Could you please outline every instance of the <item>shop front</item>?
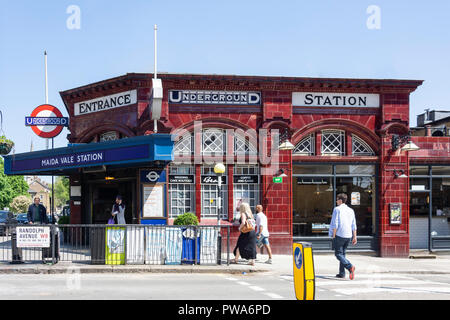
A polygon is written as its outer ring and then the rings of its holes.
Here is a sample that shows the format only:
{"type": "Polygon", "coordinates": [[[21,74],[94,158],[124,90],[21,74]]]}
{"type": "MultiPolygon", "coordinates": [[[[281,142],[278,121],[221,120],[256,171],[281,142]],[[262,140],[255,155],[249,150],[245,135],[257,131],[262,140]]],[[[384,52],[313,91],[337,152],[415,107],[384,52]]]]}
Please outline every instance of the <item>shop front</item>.
{"type": "Polygon", "coordinates": [[[332,164],[328,165],[320,164],[301,164],[293,163],[293,235],[294,241],[308,241],[314,243],[316,249],[331,250],[331,240],[329,236],[329,228],[333,210],[336,205],[336,195],[343,192],[349,196],[349,206],[354,209],[357,223],[358,235],[358,245],[356,249],[363,250],[376,250],[376,243],[375,239],[377,222],[377,217],[376,166],[367,164],[332,164]]]}

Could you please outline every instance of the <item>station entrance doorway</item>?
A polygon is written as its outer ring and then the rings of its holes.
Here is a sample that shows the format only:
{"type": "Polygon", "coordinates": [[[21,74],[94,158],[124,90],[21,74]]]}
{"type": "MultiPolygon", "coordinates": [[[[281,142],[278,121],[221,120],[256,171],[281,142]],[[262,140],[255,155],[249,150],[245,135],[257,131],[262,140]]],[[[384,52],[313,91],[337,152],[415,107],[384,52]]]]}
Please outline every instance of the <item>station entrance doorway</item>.
{"type": "Polygon", "coordinates": [[[85,189],[87,193],[85,199],[88,199],[88,203],[85,207],[85,211],[84,216],[86,219],[85,223],[90,224],[107,224],[111,216],[112,209],[117,195],[121,195],[123,204],[125,205],[125,216],[126,224],[138,224],[139,222],[137,210],[136,183],[136,178],[122,178],[109,181],[94,180],[87,183],[85,189]]]}

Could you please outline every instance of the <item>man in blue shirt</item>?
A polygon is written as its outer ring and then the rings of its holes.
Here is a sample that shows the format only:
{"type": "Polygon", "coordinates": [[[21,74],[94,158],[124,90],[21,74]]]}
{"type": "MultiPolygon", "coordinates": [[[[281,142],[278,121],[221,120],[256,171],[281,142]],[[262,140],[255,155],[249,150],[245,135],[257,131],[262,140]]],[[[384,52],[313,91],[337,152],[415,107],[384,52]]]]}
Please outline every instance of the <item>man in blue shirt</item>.
{"type": "Polygon", "coordinates": [[[343,193],[337,194],[337,207],[334,208],[330,225],[329,236],[333,238],[333,245],[336,258],[340,261],[339,272],[335,277],[341,278],[345,278],[345,268],[350,272],[349,278],[353,281],[355,274],[355,268],[346,257],[346,250],[351,240],[353,245],[357,245],[357,239],[356,230],[357,232],[356,221],[354,211],[345,204],[347,200],[347,195],[343,193]]]}

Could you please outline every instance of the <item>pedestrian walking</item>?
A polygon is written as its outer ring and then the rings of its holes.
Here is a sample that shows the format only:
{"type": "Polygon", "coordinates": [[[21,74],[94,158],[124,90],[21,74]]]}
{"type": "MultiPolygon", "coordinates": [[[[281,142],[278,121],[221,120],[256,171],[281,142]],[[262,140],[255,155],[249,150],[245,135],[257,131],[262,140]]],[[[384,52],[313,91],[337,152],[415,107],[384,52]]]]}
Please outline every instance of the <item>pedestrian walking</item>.
{"type": "Polygon", "coordinates": [[[256,222],[253,215],[251,210],[249,204],[244,202],[240,206],[240,224],[239,228],[240,234],[238,239],[237,244],[233,252],[236,258],[231,263],[238,263],[239,256],[242,256],[242,258],[249,260],[250,266],[255,264],[254,260],[256,259],[256,234],[255,232],[256,222]]]}
{"type": "Polygon", "coordinates": [[[112,211],[111,213],[115,220],[116,224],[126,224],[125,217],[125,205],[123,204],[121,195],[117,195],[116,200],[116,202],[113,206],[112,211]]]}
{"type": "Polygon", "coordinates": [[[266,215],[264,214],[262,205],[256,205],[256,232],[257,244],[259,244],[261,254],[265,253],[264,252],[264,247],[267,250],[269,257],[265,263],[272,264],[272,254],[270,246],[269,240],[268,221],[266,215]]]}
{"type": "Polygon", "coordinates": [[[47,213],[45,206],[40,203],[40,197],[36,196],[33,203],[28,207],[27,216],[29,225],[30,224],[48,224],[48,220],[47,213]]]}
{"type": "Polygon", "coordinates": [[[353,280],[355,276],[355,268],[346,257],[346,250],[351,240],[353,245],[357,245],[357,230],[354,210],[346,206],[347,196],[344,192],[337,195],[336,202],[337,206],[334,208],[330,225],[329,234],[332,238],[335,255],[339,262],[339,272],[335,277],[341,278],[345,278],[345,268],[350,272],[349,276],[350,280],[353,280]]]}

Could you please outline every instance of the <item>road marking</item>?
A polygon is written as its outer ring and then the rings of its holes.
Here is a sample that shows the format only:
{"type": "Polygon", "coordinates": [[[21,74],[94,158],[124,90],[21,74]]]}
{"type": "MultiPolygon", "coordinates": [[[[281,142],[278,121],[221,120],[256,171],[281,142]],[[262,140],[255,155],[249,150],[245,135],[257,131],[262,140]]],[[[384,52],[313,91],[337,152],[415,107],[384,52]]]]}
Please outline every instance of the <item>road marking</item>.
{"type": "Polygon", "coordinates": [[[246,286],[250,286],[250,284],[246,282],[242,281],[237,281],[238,284],[246,286]]]}
{"type": "Polygon", "coordinates": [[[231,277],[230,277],[226,277],[225,279],[232,281],[236,281],[239,280],[231,277]]]}
{"type": "Polygon", "coordinates": [[[338,289],[333,289],[333,291],[346,295],[362,294],[367,293],[379,293],[383,292],[392,293],[428,293],[428,294],[432,293],[439,294],[446,293],[450,293],[450,287],[408,287],[402,288],[376,287],[374,288],[370,288],[338,289]]]}
{"type": "Polygon", "coordinates": [[[257,291],[263,291],[266,289],[256,286],[250,286],[251,289],[257,291]]]}
{"type": "Polygon", "coordinates": [[[283,297],[277,294],[272,293],[268,292],[264,293],[264,294],[274,299],[283,299],[283,297]]]}
{"type": "Polygon", "coordinates": [[[402,286],[400,285],[425,284],[442,284],[438,282],[425,281],[417,280],[391,280],[375,279],[370,280],[352,280],[354,281],[346,280],[340,280],[323,282],[321,281],[316,282],[316,285],[321,287],[326,286],[338,285],[344,283],[345,283],[345,286],[350,285],[370,285],[378,287],[386,285],[397,285],[402,286]]]}

